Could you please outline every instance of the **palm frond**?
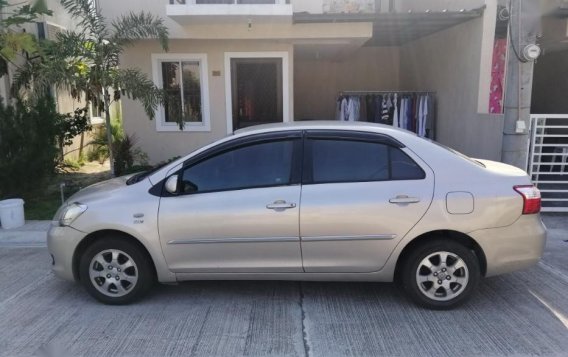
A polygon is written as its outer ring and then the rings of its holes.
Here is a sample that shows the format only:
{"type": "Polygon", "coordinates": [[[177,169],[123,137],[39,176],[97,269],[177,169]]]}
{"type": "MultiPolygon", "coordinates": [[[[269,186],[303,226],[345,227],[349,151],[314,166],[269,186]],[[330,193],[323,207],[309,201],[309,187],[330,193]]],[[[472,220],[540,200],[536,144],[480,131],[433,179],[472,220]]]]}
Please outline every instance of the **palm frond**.
{"type": "Polygon", "coordinates": [[[98,91],[98,88],[91,88],[91,84],[87,75],[89,74],[88,67],[85,62],[89,58],[84,56],[85,53],[83,49],[73,47],[73,43],[80,43],[79,37],[72,34],[58,34],[59,41],[52,42],[47,40],[42,42],[39,50],[40,56],[38,59],[25,61],[15,72],[12,85],[12,91],[15,96],[24,96],[31,100],[40,98],[51,89],[54,88],[68,92],[75,99],[80,99],[83,94],[93,91],[98,91]]]}
{"type": "Polygon", "coordinates": [[[156,110],[164,102],[164,91],[156,87],[152,80],[149,79],[147,75],[138,69],[117,69],[114,75],[114,88],[120,88],[121,93],[128,98],[131,99],[140,101],[143,105],[146,113],[150,119],[154,119],[156,110]]]}
{"type": "Polygon", "coordinates": [[[75,57],[83,57],[91,55],[94,51],[93,49],[89,47],[90,39],[82,33],[73,31],[67,31],[63,31],[56,34],[56,38],[54,42],[46,41],[44,43],[44,51],[49,51],[48,55],[54,56],[75,57]]]}
{"type": "Polygon", "coordinates": [[[61,3],[68,13],[78,20],[80,27],[83,27],[83,31],[92,36],[101,37],[105,37],[107,34],[104,18],[95,6],[95,2],[91,0],[61,0],[61,3]]]}
{"type": "Polygon", "coordinates": [[[162,19],[146,12],[134,13],[131,12],[130,14],[121,16],[120,18],[112,22],[113,32],[113,41],[123,46],[131,44],[132,41],[144,39],[158,39],[162,47],[166,51],[168,51],[168,29],[164,24],[162,19]]]}

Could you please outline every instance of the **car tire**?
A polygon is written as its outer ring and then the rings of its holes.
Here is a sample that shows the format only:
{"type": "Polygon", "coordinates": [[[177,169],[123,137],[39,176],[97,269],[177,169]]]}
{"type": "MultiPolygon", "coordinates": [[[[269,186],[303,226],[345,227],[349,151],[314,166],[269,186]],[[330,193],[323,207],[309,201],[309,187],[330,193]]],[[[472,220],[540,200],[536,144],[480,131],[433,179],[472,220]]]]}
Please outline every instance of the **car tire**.
{"type": "Polygon", "coordinates": [[[145,251],[136,243],[120,237],[106,237],[95,241],[82,254],[79,264],[79,273],[81,282],[89,294],[102,303],[113,305],[127,304],[137,300],[145,295],[155,282],[155,276],[151,259],[145,251]]]}
{"type": "Polygon", "coordinates": [[[416,247],[405,259],[401,279],[403,287],[412,300],[421,306],[432,309],[441,310],[454,308],[462,304],[470,298],[478,285],[481,276],[479,262],[474,252],[458,242],[440,239],[427,242],[416,247]]]}

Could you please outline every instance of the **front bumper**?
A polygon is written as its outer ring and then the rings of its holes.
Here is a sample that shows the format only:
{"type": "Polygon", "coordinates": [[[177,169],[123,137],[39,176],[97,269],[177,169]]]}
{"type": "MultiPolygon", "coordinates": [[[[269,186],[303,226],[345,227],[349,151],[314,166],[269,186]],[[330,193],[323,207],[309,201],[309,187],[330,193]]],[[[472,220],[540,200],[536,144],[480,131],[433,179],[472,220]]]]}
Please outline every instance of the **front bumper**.
{"type": "Polygon", "coordinates": [[[48,250],[52,257],[53,261],[52,269],[56,276],[64,279],[73,281],[75,280],[73,272],[73,256],[76,249],[85,234],[71,227],[62,227],[52,223],[47,235],[47,240],[48,250]]]}
{"type": "Polygon", "coordinates": [[[546,241],[546,229],[539,215],[535,214],[533,215],[522,215],[516,222],[509,226],[499,228],[487,229],[471,232],[470,236],[479,243],[485,255],[487,264],[486,277],[494,276],[530,267],[536,264],[542,257],[546,241]]]}

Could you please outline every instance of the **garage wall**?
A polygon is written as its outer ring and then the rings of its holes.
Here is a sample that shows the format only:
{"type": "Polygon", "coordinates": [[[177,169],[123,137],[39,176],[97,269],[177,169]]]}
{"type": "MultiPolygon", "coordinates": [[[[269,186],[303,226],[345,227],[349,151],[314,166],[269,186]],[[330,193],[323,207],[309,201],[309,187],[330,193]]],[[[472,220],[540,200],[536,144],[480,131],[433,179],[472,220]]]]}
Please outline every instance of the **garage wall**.
{"type": "Polygon", "coordinates": [[[399,47],[364,47],[355,51],[350,55],[340,59],[321,59],[317,60],[295,59],[294,70],[294,92],[295,120],[313,119],[320,120],[333,120],[335,116],[335,105],[337,96],[340,91],[351,90],[399,90],[399,47]]]}
{"type": "Polygon", "coordinates": [[[480,77],[480,59],[483,31],[483,18],[478,18],[402,46],[400,52],[400,87],[405,88],[436,91],[438,99],[436,137],[438,141],[470,156],[496,160],[500,160],[501,156],[503,125],[503,115],[478,114],[478,101],[480,77]]]}

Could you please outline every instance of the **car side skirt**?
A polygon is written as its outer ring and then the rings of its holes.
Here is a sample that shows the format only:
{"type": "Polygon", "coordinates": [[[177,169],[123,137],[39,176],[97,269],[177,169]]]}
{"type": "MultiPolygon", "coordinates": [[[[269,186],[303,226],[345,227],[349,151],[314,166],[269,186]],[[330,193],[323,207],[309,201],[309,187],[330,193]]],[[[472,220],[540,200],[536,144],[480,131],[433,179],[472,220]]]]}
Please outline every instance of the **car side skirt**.
{"type": "Polygon", "coordinates": [[[362,282],[366,281],[371,282],[392,282],[394,274],[380,271],[369,273],[176,273],[177,281],[208,280],[271,280],[294,281],[355,281],[362,282]]]}

